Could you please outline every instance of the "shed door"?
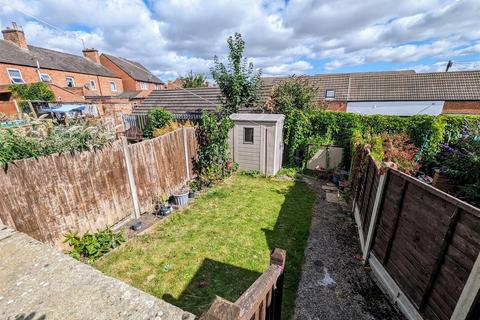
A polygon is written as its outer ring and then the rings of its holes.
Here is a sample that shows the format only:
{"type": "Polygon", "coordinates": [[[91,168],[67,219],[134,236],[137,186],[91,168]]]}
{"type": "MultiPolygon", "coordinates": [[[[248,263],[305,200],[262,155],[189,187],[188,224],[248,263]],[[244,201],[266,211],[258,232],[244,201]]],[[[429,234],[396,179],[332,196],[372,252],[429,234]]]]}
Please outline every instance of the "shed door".
{"type": "Polygon", "coordinates": [[[262,141],[261,126],[253,126],[243,125],[238,127],[238,140],[237,144],[238,148],[238,162],[242,170],[255,170],[260,171],[264,167],[261,164],[261,160],[264,158],[262,152],[262,141]]]}

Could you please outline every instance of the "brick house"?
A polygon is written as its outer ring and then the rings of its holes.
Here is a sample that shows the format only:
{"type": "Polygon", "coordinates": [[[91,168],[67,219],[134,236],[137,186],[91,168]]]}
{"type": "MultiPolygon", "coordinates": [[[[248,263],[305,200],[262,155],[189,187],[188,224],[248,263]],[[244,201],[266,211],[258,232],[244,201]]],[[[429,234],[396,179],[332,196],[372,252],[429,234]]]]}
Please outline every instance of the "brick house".
{"type": "MultiPolygon", "coordinates": [[[[48,84],[54,93],[57,101],[70,102],[85,101],[85,97],[117,96],[123,92],[123,84],[121,78],[101,65],[98,51],[94,49],[83,49],[83,57],[43,48],[28,45],[23,30],[13,22],[13,26],[2,31],[3,38],[0,42],[0,85],[6,87],[11,84],[35,83],[42,81],[48,84]]],[[[0,104],[0,112],[12,113],[11,102],[10,107],[6,107],[7,100],[0,104]]],[[[89,101],[95,103],[95,98],[89,101]]]]}
{"type": "Polygon", "coordinates": [[[143,91],[150,92],[153,90],[159,90],[164,89],[165,84],[157,77],[141,64],[137,62],[103,53],[100,56],[100,63],[106,68],[122,79],[124,91],[129,92],[136,92],[143,91]]]}
{"type": "MultiPolygon", "coordinates": [[[[406,71],[370,72],[335,74],[325,74],[303,77],[309,84],[317,89],[317,99],[319,106],[324,107],[330,111],[353,112],[365,114],[394,114],[407,116],[419,113],[436,114],[480,114],[480,71],[435,72],[431,73],[417,73],[411,69],[406,71]]],[[[186,90],[181,89],[160,91],[153,91],[138,108],[134,109],[133,114],[145,114],[150,109],[161,105],[174,114],[198,114],[203,110],[215,111],[221,100],[221,93],[219,88],[198,88],[186,90]]],[[[260,94],[260,102],[253,110],[258,109],[269,102],[269,98],[275,85],[288,79],[284,77],[262,78],[260,94]]],[[[249,109],[241,112],[253,111],[249,109]]]]}

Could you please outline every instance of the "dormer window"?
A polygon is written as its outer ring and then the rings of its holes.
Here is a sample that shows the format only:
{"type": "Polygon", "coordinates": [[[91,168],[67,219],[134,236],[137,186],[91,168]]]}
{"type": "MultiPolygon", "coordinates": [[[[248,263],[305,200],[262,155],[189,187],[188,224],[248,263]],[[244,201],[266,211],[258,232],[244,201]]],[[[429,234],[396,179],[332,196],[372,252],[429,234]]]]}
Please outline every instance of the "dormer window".
{"type": "Polygon", "coordinates": [[[16,69],[7,69],[8,74],[11,82],[13,84],[22,84],[26,82],[24,81],[20,70],[16,69]]]}
{"type": "Polygon", "coordinates": [[[41,81],[47,83],[51,83],[52,81],[52,79],[49,74],[40,74],[41,81]]]}
{"type": "Polygon", "coordinates": [[[334,99],[335,97],[335,90],[331,89],[327,89],[325,93],[325,98],[328,99],[334,99]]]}

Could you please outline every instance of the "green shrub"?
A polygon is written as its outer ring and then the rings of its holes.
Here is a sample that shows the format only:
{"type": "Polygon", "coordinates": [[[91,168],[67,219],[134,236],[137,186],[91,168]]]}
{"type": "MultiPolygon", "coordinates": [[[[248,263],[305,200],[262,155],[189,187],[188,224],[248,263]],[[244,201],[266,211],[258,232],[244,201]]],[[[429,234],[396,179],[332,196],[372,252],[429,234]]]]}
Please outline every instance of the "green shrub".
{"type": "Polygon", "coordinates": [[[230,160],[229,155],[229,130],[233,127],[233,123],[228,116],[217,117],[217,114],[207,112],[203,114],[199,127],[196,130],[197,140],[199,145],[198,156],[195,167],[201,186],[209,186],[213,183],[226,177],[229,173],[226,163],[230,160]]]}
{"type": "Polygon", "coordinates": [[[174,121],[173,114],[168,111],[162,108],[157,108],[149,111],[148,114],[148,122],[143,134],[145,138],[149,139],[153,138],[153,131],[156,129],[161,129],[167,126],[174,121]]]}
{"type": "MultiPolygon", "coordinates": [[[[13,96],[17,99],[23,100],[40,101],[52,102],[55,101],[55,96],[54,94],[48,85],[42,82],[27,84],[13,84],[9,86],[9,90],[11,91],[13,96]]],[[[20,101],[19,105],[21,110],[24,112],[29,113],[30,109],[26,101],[20,101]]]]}
{"type": "Polygon", "coordinates": [[[69,244],[73,249],[67,253],[75,259],[85,262],[92,263],[99,258],[111,250],[121,245],[125,241],[122,231],[116,232],[107,227],[105,230],[102,230],[92,234],[87,232],[83,236],[79,236],[78,232],[70,232],[65,235],[65,242],[69,244]]]}

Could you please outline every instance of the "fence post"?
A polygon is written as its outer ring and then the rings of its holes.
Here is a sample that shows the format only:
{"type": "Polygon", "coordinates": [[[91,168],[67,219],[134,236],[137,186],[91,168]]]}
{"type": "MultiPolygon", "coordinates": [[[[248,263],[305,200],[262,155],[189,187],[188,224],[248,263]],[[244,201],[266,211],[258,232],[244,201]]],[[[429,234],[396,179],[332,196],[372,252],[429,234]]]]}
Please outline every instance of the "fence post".
{"type": "Polygon", "coordinates": [[[121,137],[123,149],[124,157],[126,165],[127,172],[130,190],[131,192],[132,199],[134,210],[134,218],[139,220],[140,216],[140,210],[137,192],[136,186],[134,178],[132,165],[130,156],[128,148],[128,143],[126,138],[125,137],[121,137]]]}
{"type": "MultiPolygon", "coordinates": [[[[371,217],[368,231],[365,243],[363,255],[363,260],[365,264],[368,259],[374,235],[377,225],[380,209],[382,203],[386,182],[388,171],[387,171],[380,175],[379,179],[376,193],[371,217]]],[[[373,186],[373,181],[372,184],[373,186]]]]}
{"type": "Polygon", "coordinates": [[[188,142],[186,129],[184,126],[182,127],[183,135],[184,148],[185,160],[186,171],[187,181],[191,180],[190,179],[190,174],[189,161],[188,146],[188,142]]]}
{"type": "Polygon", "coordinates": [[[478,295],[480,290],[480,253],[476,260],[468,278],[466,283],[458,300],[455,308],[450,320],[465,320],[469,314],[478,295]]]}
{"type": "Polygon", "coordinates": [[[278,278],[274,289],[272,293],[274,293],[273,296],[272,306],[274,310],[274,315],[273,320],[280,320],[281,318],[282,307],[283,297],[284,279],[285,269],[286,255],[286,251],[282,249],[275,248],[275,249],[271,255],[270,260],[270,265],[277,265],[282,268],[282,272],[278,278]]]}

